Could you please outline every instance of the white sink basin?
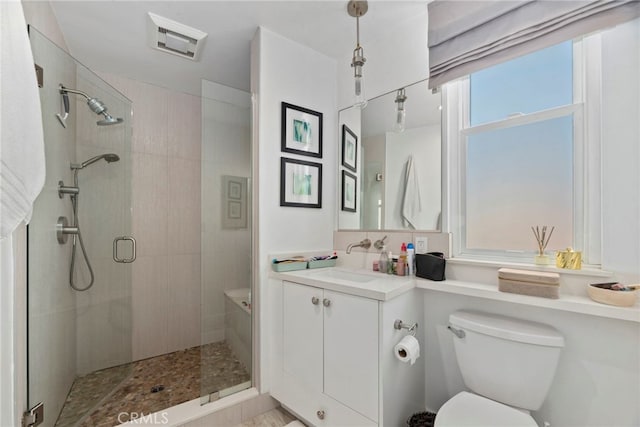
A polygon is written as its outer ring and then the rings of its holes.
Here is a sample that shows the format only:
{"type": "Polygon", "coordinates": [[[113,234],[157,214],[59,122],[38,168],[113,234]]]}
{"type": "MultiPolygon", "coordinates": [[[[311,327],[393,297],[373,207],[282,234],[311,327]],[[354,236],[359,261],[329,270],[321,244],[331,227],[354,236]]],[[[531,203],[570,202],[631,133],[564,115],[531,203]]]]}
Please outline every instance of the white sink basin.
{"type": "Polygon", "coordinates": [[[332,280],[330,279],[362,283],[366,283],[377,279],[378,278],[372,275],[363,274],[341,270],[329,269],[319,269],[309,273],[309,276],[319,278],[317,279],[332,280]]]}

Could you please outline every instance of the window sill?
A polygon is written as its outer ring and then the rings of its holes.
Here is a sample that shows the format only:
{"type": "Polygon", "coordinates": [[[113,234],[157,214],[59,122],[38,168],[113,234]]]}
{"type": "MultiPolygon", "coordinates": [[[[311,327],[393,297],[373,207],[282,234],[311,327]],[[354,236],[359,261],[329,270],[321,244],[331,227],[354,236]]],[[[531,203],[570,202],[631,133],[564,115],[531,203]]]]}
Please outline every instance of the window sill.
{"type": "Polygon", "coordinates": [[[563,275],[587,276],[598,277],[612,277],[614,273],[591,267],[587,267],[580,270],[563,269],[550,265],[544,266],[526,263],[520,263],[512,261],[485,260],[466,258],[458,258],[453,258],[447,259],[447,263],[454,265],[467,265],[493,268],[491,267],[500,268],[502,267],[517,268],[549,272],[554,272],[563,275]]]}

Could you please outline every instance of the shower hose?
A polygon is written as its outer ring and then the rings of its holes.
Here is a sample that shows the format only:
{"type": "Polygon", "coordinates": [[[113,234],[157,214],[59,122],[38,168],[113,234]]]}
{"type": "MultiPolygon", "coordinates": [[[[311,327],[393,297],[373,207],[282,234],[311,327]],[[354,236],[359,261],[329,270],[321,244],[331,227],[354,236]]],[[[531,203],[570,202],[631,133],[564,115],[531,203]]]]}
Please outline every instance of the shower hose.
{"type": "MultiPolygon", "coordinates": [[[[72,248],[72,252],[70,270],[69,281],[71,288],[77,291],[85,291],[91,288],[94,282],[95,277],[83,241],[78,218],[78,194],[71,195],[72,208],[73,212],[74,226],[77,227],[77,234],[73,234],[72,248]],[[90,283],[85,287],[78,287],[74,282],[74,271],[77,245],[78,240],[85,261],[90,274],[90,283]]],[[[76,172],[76,185],[77,187],[77,170],[76,172]]]]}

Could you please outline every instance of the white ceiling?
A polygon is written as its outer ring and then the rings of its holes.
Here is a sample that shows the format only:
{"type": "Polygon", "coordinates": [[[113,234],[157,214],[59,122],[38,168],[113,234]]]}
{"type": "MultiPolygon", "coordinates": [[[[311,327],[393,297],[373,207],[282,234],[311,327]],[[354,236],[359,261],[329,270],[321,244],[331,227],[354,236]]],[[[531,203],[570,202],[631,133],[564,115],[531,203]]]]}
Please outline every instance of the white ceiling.
{"type": "MultiPolygon", "coordinates": [[[[241,1],[63,1],[53,0],[52,5],[71,54],[85,65],[94,70],[116,74],[194,94],[200,94],[201,78],[248,91],[250,83],[250,43],[258,26],[263,26],[285,37],[299,42],[340,61],[348,61],[355,46],[355,19],[348,15],[346,9],[347,1],[241,1]],[[208,33],[200,60],[195,62],[153,49],[147,45],[147,12],[152,12],[208,33]]],[[[366,46],[401,28],[404,22],[418,15],[425,14],[427,1],[396,1],[369,0],[369,12],[360,20],[361,42],[367,53],[366,46]]]]}

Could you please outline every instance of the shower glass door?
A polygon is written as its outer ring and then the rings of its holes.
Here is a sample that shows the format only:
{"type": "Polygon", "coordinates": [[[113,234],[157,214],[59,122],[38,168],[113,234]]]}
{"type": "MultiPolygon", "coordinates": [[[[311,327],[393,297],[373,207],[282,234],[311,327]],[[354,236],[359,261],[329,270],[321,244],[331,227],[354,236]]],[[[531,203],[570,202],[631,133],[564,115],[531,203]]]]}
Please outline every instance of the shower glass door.
{"type": "Polygon", "coordinates": [[[248,93],[203,80],[202,91],[201,211],[202,232],[201,263],[202,295],[201,302],[201,402],[206,403],[251,387],[252,373],[252,321],[251,288],[252,277],[251,250],[252,211],[251,204],[251,97],[248,93]]]}
{"type": "MultiPolygon", "coordinates": [[[[100,425],[105,419],[95,412],[119,383],[128,375],[132,358],[131,295],[131,264],[114,262],[114,238],[131,235],[131,102],[31,26],[29,30],[35,63],[44,70],[44,83],[40,90],[45,141],[46,179],[44,189],[35,203],[32,219],[28,227],[28,395],[30,407],[43,401],[45,409],[44,426],[100,425]],[[113,117],[123,119],[121,123],[104,126],[105,115],[98,114],[87,105],[88,98],[97,98],[113,117]],[[78,226],[84,249],[77,234],[61,234],[62,243],[58,240],[57,225],[64,216],[69,226],[78,226]],[[88,95],[68,93],[68,109],[63,105],[60,84],[88,95]],[[59,193],[60,184],[77,188],[77,194],[59,193]],[[71,248],[75,236],[76,240],[75,257],[71,248]],[[70,278],[75,285],[80,291],[71,288],[70,278]],[[72,205],[73,197],[76,204],[75,213],[72,205]]],[[[133,246],[124,240],[118,243],[118,258],[127,260],[133,257],[133,246]]]]}

